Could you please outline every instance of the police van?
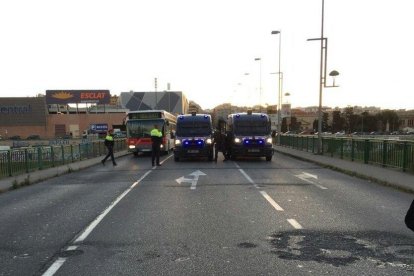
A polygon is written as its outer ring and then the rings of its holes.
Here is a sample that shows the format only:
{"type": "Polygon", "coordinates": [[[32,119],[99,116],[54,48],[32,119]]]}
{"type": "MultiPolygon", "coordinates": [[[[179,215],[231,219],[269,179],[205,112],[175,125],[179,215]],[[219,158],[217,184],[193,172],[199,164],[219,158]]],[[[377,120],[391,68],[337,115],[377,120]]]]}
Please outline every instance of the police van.
{"type": "Polygon", "coordinates": [[[207,114],[201,114],[191,113],[193,114],[179,115],[177,118],[176,131],[175,135],[174,160],[178,162],[181,158],[196,157],[207,157],[209,161],[212,161],[214,152],[213,147],[213,129],[211,116],[207,114]]]}
{"type": "Polygon", "coordinates": [[[270,118],[267,114],[259,113],[254,113],[250,111],[246,113],[237,113],[229,115],[227,121],[227,139],[229,140],[228,144],[230,155],[232,159],[243,156],[261,157],[265,157],[267,161],[271,161],[273,153],[273,147],[271,133],[271,123],[270,118]]]}

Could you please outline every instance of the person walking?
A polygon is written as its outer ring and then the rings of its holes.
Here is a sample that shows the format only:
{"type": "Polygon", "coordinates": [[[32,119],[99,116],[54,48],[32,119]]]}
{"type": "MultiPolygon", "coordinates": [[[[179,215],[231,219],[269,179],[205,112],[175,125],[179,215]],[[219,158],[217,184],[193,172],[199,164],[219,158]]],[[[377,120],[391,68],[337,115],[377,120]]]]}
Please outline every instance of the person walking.
{"type": "Polygon", "coordinates": [[[153,129],[151,130],[152,150],[152,166],[154,166],[154,161],[156,161],[156,165],[159,166],[161,166],[159,159],[160,157],[160,148],[162,141],[162,133],[159,129],[157,124],[155,124],[153,129]]]}
{"type": "Polygon", "coordinates": [[[109,131],[108,129],[107,135],[105,138],[105,139],[104,143],[107,149],[107,154],[103,160],[101,160],[101,162],[104,166],[106,161],[110,156],[113,164],[113,166],[117,166],[117,163],[115,162],[114,153],[113,155],[114,140],[113,131],[111,128],[109,131]]]}

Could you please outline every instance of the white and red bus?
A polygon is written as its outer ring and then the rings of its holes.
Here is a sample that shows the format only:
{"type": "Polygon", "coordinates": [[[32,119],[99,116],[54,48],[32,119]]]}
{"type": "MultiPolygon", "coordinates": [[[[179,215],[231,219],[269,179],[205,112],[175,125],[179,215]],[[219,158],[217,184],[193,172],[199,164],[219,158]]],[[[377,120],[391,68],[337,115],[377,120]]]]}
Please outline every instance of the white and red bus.
{"type": "Polygon", "coordinates": [[[151,152],[151,147],[152,143],[150,133],[156,123],[163,134],[162,140],[161,151],[167,153],[173,149],[174,145],[174,136],[176,128],[176,124],[177,120],[176,116],[164,110],[144,110],[142,111],[132,111],[128,112],[126,119],[127,147],[129,151],[136,155],[137,155],[141,152],[151,152]]]}

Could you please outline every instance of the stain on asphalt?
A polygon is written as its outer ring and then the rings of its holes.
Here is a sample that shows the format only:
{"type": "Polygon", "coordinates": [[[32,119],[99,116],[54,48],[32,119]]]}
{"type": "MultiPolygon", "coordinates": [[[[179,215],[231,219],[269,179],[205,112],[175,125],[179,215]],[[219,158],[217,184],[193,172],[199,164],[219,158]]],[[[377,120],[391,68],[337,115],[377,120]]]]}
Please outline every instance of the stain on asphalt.
{"type": "Polygon", "coordinates": [[[414,242],[412,238],[402,235],[378,231],[350,232],[329,232],[327,231],[297,230],[295,231],[279,232],[271,235],[269,240],[272,248],[272,252],[281,259],[289,260],[310,261],[329,264],[337,267],[351,265],[359,261],[370,261],[375,263],[379,267],[389,266],[398,267],[408,271],[414,271],[414,242]]]}

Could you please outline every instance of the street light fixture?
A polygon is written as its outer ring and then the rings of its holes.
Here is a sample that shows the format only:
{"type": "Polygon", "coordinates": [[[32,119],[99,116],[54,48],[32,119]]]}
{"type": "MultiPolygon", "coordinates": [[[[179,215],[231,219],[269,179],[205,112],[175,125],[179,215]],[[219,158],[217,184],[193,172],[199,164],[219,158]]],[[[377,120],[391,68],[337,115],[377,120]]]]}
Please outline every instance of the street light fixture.
{"type": "Polygon", "coordinates": [[[261,58],[256,58],[253,60],[258,61],[259,61],[259,95],[260,93],[259,100],[259,107],[261,113],[262,111],[261,105],[262,103],[262,65],[261,58]]]}
{"type": "Polygon", "coordinates": [[[278,132],[277,141],[280,146],[281,123],[281,115],[282,95],[282,81],[283,75],[281,71],[281,31],[279,30],[275,30],[277,31],[272,31],[271,34],[279,34],[279,47],[278,70],[278,76],[279,74],[278,81],[278,132]]]}
{"type": "MultiPolygon", "coordinates": [[[[327,86],[326,83],[327,54],[328,40],[329,39],[324,37],[324,0],[322,0],[322,9],[321,32],[321,37],[317,38],[307,39],[307,41],[312,41],[319,40],[321,41],[320,60],[320,74],[319,95],[318,118],[318,134],[317,153],[321,155],[323,151],[322,146],[322,92],[324,87],[327,88],[335,87],[335,78],[332,86],[327,86]]],[[[334,70],[335,71],[331,71],[329,75],[334,78],[339,75],[339,72],[334,70]]]]}

